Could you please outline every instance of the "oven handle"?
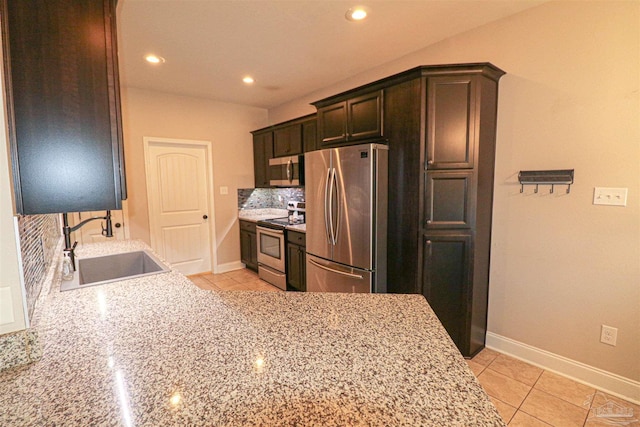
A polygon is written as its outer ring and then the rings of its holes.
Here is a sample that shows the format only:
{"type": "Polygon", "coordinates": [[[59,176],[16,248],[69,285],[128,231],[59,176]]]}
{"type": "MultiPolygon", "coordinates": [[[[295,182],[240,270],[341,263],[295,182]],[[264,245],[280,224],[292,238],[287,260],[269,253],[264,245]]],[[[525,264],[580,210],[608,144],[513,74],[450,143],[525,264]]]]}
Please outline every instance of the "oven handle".
{"type": "Polygon", "coordinates": [[[318,263],[312,259],[308,259],[311,264],[315,266],[324,270],[352,278],[362,280],[363,276],[361,275],[349,273],[337,270],[331,268],[318,263]]]}
{"type": "Polygon", "coordinates": [[[262,227],[257,225],[256,230],[259,231],[264,234],[269,235],[273,237],[279,238],[284,235],[284,231],[282,230],[278,230],[267,228],[262,227]]]}

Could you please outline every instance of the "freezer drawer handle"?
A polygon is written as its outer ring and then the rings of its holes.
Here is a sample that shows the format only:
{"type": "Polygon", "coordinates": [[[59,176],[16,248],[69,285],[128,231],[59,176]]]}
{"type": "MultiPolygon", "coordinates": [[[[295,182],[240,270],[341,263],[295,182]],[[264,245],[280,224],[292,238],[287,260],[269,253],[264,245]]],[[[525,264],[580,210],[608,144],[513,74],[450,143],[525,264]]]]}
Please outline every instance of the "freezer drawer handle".
{"type": "Polygon", "coordinates": [[[311,259],[309,259],[309,262],[315,266],[322,269],[338,274],[352,278],[357,279],[363,280],[364,279],[362,275],[348,273],[333,269],[318,263],[311,259]]]}

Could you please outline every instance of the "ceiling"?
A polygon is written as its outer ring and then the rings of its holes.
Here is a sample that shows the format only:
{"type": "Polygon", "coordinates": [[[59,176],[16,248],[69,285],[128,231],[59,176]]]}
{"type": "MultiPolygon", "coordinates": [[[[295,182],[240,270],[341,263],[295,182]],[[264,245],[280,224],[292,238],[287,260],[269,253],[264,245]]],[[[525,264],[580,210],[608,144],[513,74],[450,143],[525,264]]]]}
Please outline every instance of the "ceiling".
{"type": "Polygon", "coordinates": [[[161,91],[265,108],[271,108],[334,84],[356,74],[389,62],[449,37],[540,4],[546,0],[375,0],[369,1],[319,0],[119,0],[118,8],[120,75],[122,85],[161,91]],[[371,12],[364,22],[350,22],[345,19],[345,11],[356,5],[365,5],[371,12]],[[154,53],[166,59],[165,63],[153,67],[142,58],[149,53],[154,53]],[[245,85],[241,80],[246,74],[255,77],[254,85],[245,85]]]}

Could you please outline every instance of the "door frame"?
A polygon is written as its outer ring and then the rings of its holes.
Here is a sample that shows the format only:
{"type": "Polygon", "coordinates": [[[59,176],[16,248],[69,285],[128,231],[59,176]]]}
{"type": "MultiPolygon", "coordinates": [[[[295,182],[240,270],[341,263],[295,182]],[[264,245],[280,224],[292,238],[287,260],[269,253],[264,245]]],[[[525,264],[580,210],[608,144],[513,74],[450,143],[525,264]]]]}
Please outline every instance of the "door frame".
{"type": "Polygon", "coordinates": [[[145,174],[145,181],[147,201],[147,209],[151,246],[155,251],[156,243],[156,237],[154,231],[156,225],[149,196],[150,178],[149,174],[150,170],[149,164],[150,160],[149,147],[154,144],[166,146],[173,146],[178,148],[186,146],[194,146],[204,148],[205,150],[206,165],[205,165],[207,192],[207,206],[209,213],[209,238],[210,242],[209,247],[210,254],[211,272],[214,273],[217,269],[217,254],[215,249],[217,245],[215,226],[215,216],[213,168],[213,149],[211,141],[203,140],[192,140],[171,138],[151,137],[144,136],[143,139],[145,174]]]}

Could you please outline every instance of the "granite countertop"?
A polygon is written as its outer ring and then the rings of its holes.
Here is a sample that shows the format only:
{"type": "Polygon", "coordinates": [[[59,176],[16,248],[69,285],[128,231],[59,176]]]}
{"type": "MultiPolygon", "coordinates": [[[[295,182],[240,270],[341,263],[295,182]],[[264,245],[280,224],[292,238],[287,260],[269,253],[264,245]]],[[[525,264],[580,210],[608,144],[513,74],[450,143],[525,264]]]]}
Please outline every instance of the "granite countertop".
{"type": "MultiPolygon", "coordinates": [[[[97,425],[152,426],[162,425],[269,426],[389,426],[394,425],[505,426],[497,412],[423,297],[414,295],[223,291],[202,291],[177,271],[65,292],[55,282],[39,309],[36,326],[44,347],[41,361],[0,373],[0,425],[97,425]]],[[[129,241],[85,245],[77,250],[79,257],[146,249],[142,242],[129,241]]]]}
{"type": "Polygon", "coordinates": [[[287,209],[278,209],[267,208],[263,209],[242,209],[238,211],[238,219],[253,222],[270,219],[283,217],[287,217],[288,213],[287,209]]]}
{"type": "MultiPolygon", "coordinates": [[[[272,209],[245,209],[239,210],[239,214],[238,216],[239,220],[254,222],[262,220],[285,217],[288,215],[288,211],[285,209],[272,209]]],[[[298,224],[286,226],[286,229],[295,231],[300,232],[306,233],[306,224],[298,224]]]]}

